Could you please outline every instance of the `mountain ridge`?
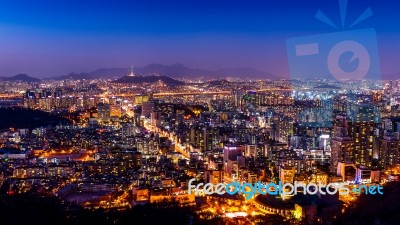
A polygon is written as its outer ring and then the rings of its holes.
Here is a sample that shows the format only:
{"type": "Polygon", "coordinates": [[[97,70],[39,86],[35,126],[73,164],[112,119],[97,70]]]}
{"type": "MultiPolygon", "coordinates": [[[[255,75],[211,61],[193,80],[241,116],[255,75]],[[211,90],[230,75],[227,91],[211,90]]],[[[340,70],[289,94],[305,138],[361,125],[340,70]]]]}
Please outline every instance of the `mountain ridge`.
{"type": "Polygon", "coordinates": [[[38,82],[42,81],[40,79],[33,77],[30,76],[26,74],[17,74],[17,75],[6,77],[0,77],[0,80],[3,81],[22,81],[30,83],[38,82]]]}
{"type": "MultiPolygon", "coordinates": [[[[277,79],[280,77],[265,72],[247,67],[237,68],[227,68],[216,70],[194,69],[178,63],[170,65],[166,65],[154,63],[146,65],[148,66],[136,68],[133,70],[135,74],[143,76],[151,76],[155,75],[160,76],[165,76],[173,78],[185,78],[189,77],[194,78],[199,78],[206,77],[218,79],[219,78],[223,78],[228,76],[233,77],[245,77],[251,79],[277,79]]],[[[91,72],[79,73],[71,73],[66,75],[50,78],[48,79],[54,79],[58,80],[67,79],[94,79],[98,78],[109,79],[117,79],[125,76],[130,73],[130,68],[100,68],[91,72]]]]}
{"type": "Polygon", "coordinates": [[[125,76],[111,82],[114,83],[119,83],[132,84],[149,83],[153,83],[161,82],[169,86],[171,86],[184,85],[185,83],[175,79],[165,76],[157,76],[154,75],[150,76],[125,76]]]}

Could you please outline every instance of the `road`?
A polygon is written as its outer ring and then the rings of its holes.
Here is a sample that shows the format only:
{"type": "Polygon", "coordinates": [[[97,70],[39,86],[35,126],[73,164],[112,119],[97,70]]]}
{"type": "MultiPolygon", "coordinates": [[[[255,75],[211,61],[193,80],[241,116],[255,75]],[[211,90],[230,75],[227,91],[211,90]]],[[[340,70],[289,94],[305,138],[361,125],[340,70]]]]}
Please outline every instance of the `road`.
{"type": "Polygon", "coordinates": [[[151,124],[149,120],[145,120],[144,123],[144,127],[148,130],[157,133],[162,137],[166,137],[171,141],[174,143],[174,150],[179,153],[183,156],[188,159],[190,158],[190,153],[186,151],[186,147],[184,146],[180,146],[177,141],[176,137],[166,132],[161,132],[157,131],[155,127],[152,125],[151,124]]]}

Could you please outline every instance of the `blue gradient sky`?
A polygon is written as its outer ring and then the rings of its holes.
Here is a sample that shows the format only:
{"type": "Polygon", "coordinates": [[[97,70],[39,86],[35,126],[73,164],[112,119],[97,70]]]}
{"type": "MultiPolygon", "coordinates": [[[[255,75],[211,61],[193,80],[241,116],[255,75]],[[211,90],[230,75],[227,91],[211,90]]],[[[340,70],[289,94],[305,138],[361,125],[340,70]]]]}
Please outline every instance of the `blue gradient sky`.
{"type": "MultiPolygon", "coordinates": [[[[172,64],[181,63],[194,68],[214,69],[230,67],[251,67],[279,75],[288,75],[288,67],[285,44],[286,38],[338,31],[314,18],[316,11],[320,9],[336,23],[340,25],[340,14],[337,0],[317,0],[241,1],[164,1],[94,1],[90,0],[80,1],[50,1],[0,0],[0,76],[7,76],[23,73],[41,77],[61,75],[71,72],[86,72],[105,67],[128,67],[132,65],[139,67],[152,63],[172,64]]],[[[373,10],[374,16],[354,27],[354,29],[374,27],[377,31],[382,71],[383,75],[400,72],[400,65],[398,61],[400,50],[400,2],[393,0],[349,0],[347,19],[347,25],[351,24],[368,6],[373,10]]]]}

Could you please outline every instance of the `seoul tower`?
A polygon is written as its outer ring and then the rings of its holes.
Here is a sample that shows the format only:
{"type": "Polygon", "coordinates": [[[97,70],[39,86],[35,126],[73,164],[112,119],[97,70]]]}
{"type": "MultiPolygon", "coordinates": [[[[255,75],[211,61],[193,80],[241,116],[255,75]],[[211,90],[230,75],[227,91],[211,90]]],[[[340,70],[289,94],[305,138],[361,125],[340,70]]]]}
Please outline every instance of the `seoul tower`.
{"type": "Polygon", "coordinates": [[[134,72],[133,71],[133,66],[131,66],[131,70],[130,74],[127,75],[131,77],[135,76],[134,72]]]}

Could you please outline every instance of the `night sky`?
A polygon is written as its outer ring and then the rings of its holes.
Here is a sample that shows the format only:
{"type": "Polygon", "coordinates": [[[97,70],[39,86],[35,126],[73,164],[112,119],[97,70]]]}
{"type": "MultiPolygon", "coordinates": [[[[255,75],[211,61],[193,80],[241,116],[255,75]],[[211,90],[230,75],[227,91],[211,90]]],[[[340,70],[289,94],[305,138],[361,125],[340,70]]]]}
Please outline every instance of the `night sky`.
{"type": "MultiPolygon", "coordinates": [[[[99,68],[116,67],[144,66],[151,63],[171,64],[180,63],[193,68],[212,69],[244,67],[250,67],[278,75],[285,75],[289,73],[286,51],[286,38],[341,31],[341,19],[337,0],[331,0],[227,1],[217,0],[155,1],[151,0],[141,1],[96,1],[86,0],[50,1],[0,0],[0,76],[9,76],[24,73],[39,77],[57,76],[73,72],[89,72],[99,68]],[[340,29],[333,28],[314,18],[318,10],[324,12],[340,29]]],[[[400,51],[400,2],[395,0],[349,0],[345,25],[345,30],[369,6],[375,14],[351,29],[376,28],[381,62],[382,74],[391,74],[400,72],[400,66],[398,62],[400,51]]]]}

